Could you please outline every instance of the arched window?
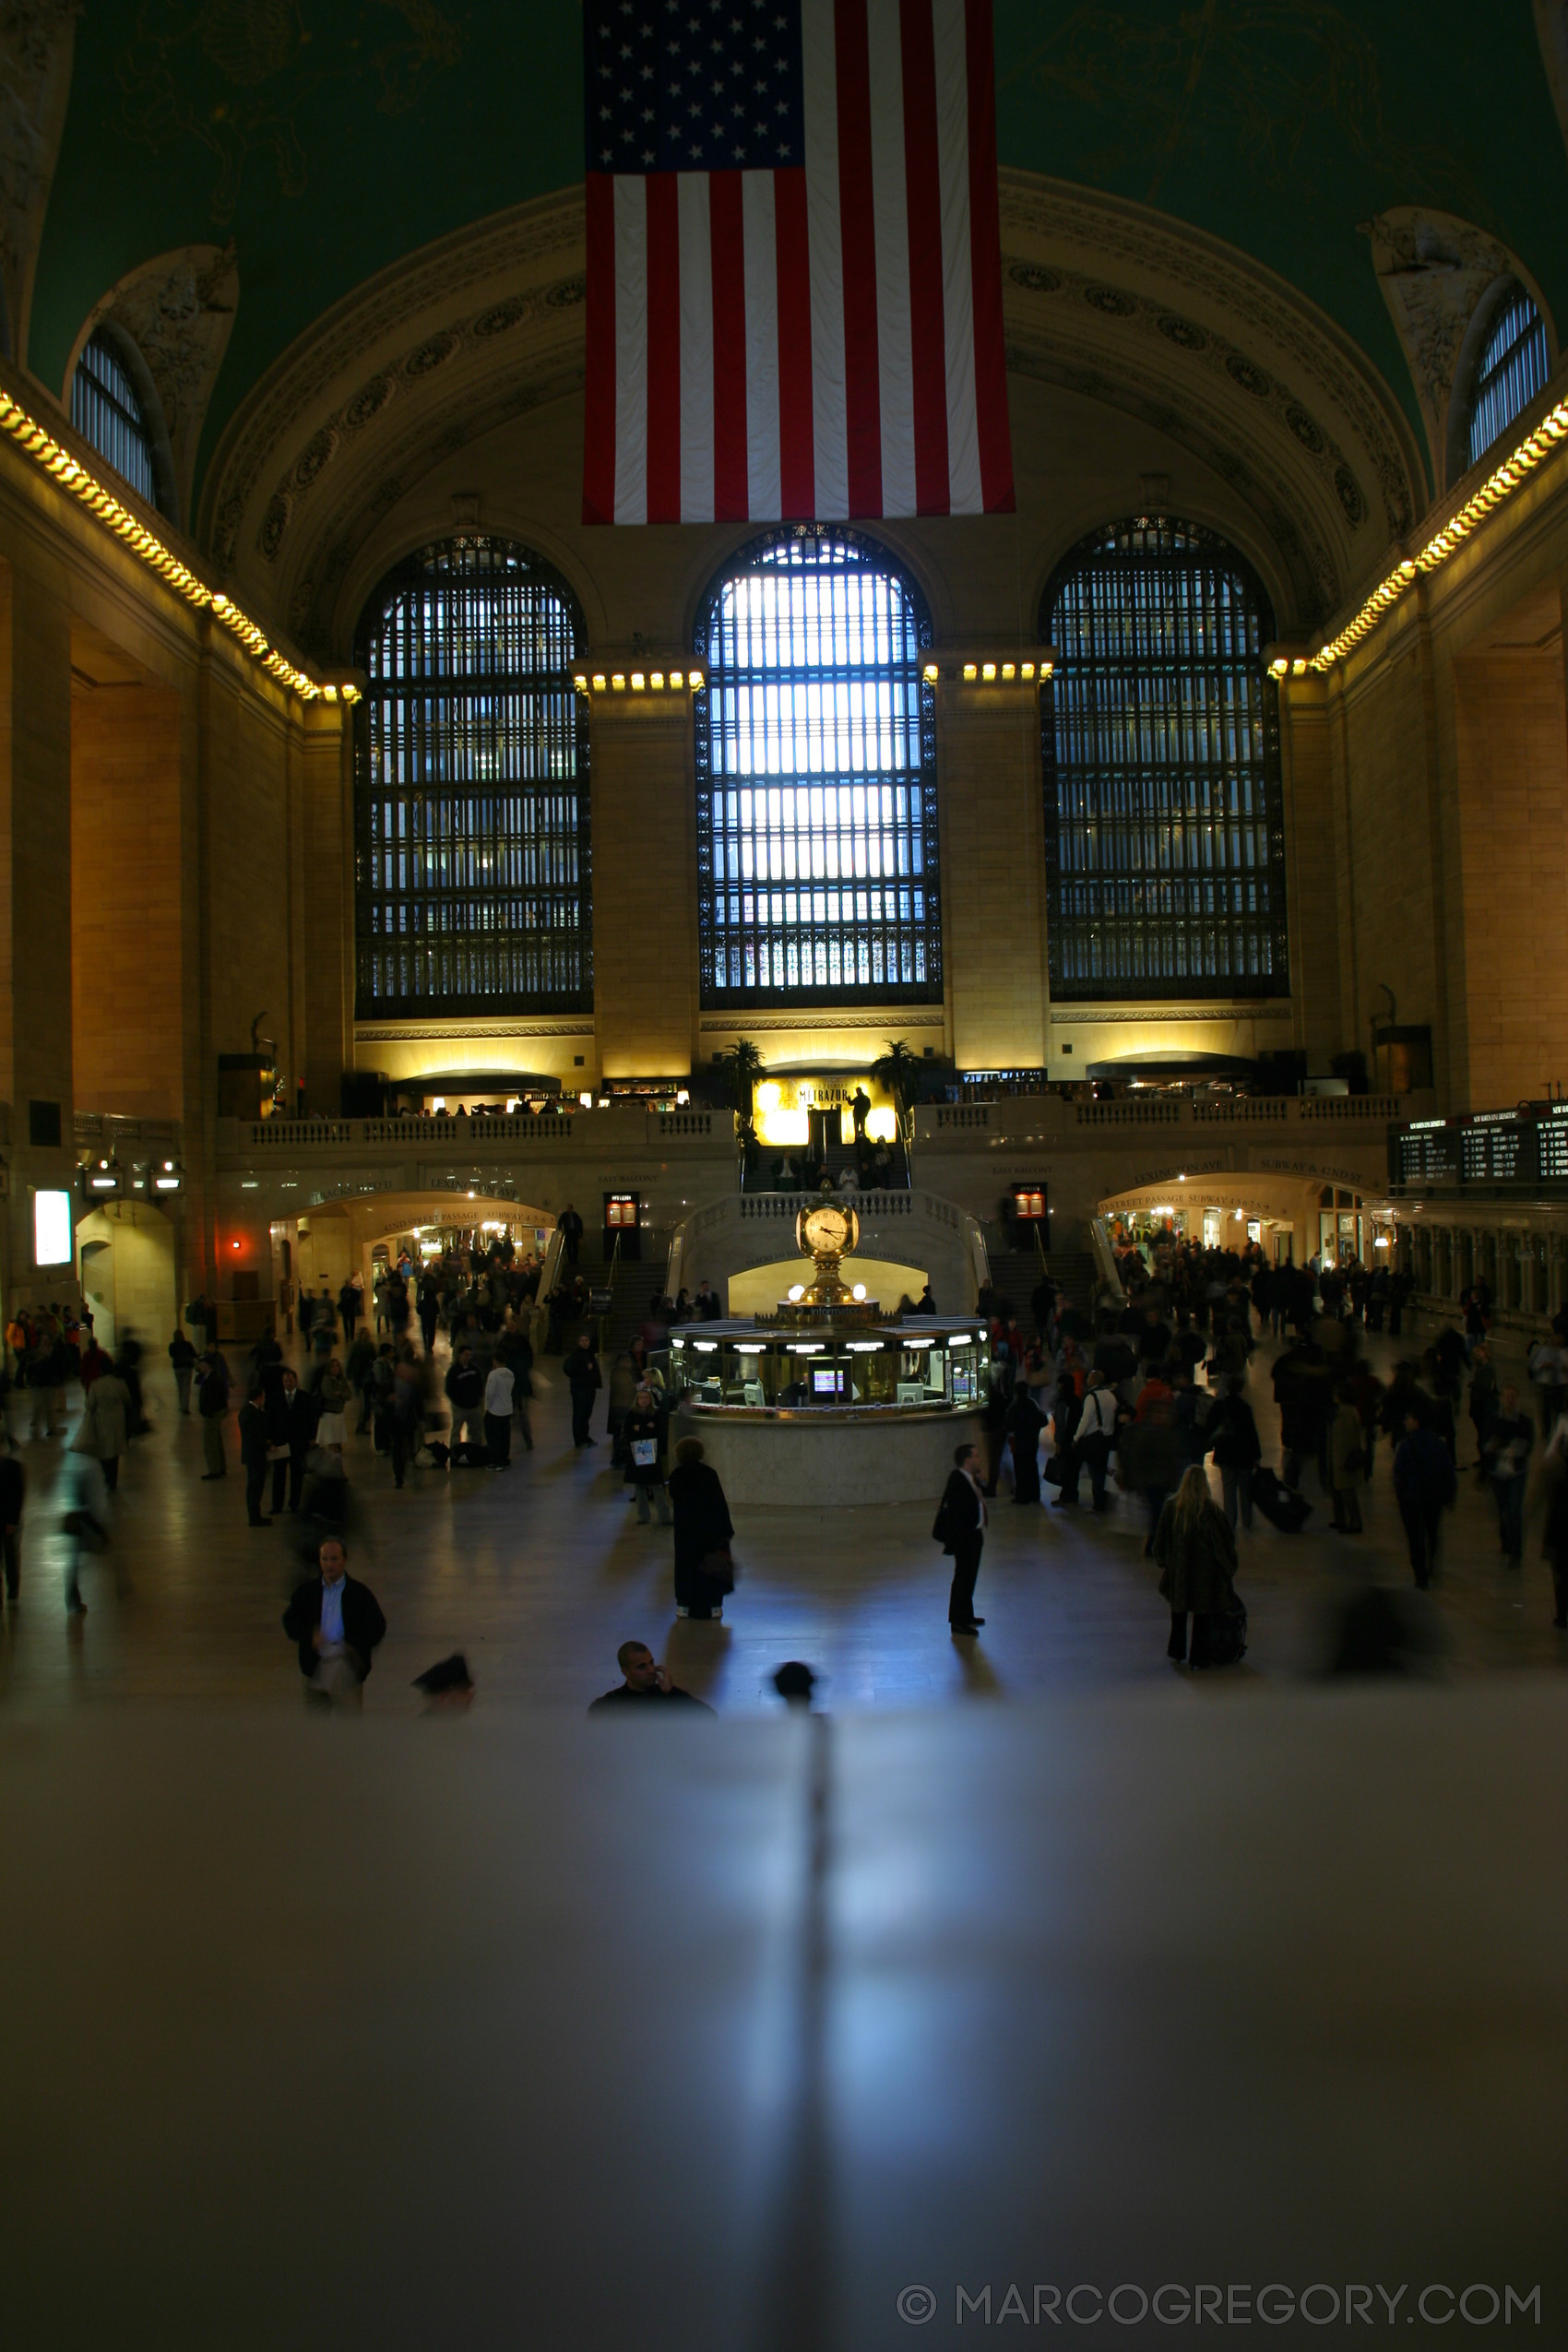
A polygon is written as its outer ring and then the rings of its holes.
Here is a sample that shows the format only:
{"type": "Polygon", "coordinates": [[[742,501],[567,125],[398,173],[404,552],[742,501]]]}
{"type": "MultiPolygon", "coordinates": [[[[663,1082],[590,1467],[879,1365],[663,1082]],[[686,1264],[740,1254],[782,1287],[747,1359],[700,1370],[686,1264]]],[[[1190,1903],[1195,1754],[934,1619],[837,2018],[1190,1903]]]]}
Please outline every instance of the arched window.
{"type": "Polygon", "coordinates": [[[1214,533],[1181,521],[1139,517],[1105,527],[1075,548],[1046,588],[1040,625],[1055,652],[1054,674],[1041,693],[1051,996],[1059,1000],[1280,994],[1288,992],[1283,852],[1277,756],[1277,694],[1262,659],[1274,625],[1265,593],[1243,560],[1214,533]]]}
{"type": "Polygon", "coordinates": [[[695,641],[707,673],[696,707],[699,910],[702,1004],[711,1007],[939,1001],[942,993],[932,686],[924,674],[932,629],[921,600],[889,553],[845,529],[802,526],[788,536],[771,535],[746,547],[709,596],[695,641]]]}
{"type": "Polygon", "coordinates": [[[144,400],[136,387],[125,351],[109,330],[100,327],[82,349],[72,380],[71,422],[148,505],[161,506],[154,435],[144,400]]]}
{"type": "Polygon", "coordinates": [[[359,1015],[585,1011],[592,1005],[587,718],[571,674],[583,635],[571,594],[529,550],[475,533],[419,551],[383,581],[362,616],[356,657],[371,680],[357,727],[357,1003],[359,1015]]]}
{"type": "Polygon", "coordinates": [[[1550,374],[1550,353],[1545,325],[1534,302],[1522,287],[1513,284],[1506,288],[1480,353],[1469,412],[1468,463],[1474,465],[1543,388],[1550,374]]]}

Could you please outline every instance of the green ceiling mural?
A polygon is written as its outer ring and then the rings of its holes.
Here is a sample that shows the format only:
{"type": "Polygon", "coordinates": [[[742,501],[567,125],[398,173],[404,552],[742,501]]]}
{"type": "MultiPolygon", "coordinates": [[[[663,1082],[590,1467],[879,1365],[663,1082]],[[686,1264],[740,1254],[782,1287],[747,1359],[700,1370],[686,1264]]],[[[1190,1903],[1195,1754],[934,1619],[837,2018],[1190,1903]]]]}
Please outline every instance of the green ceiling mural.
{"type": "MultiPolygon", "coordinates": [[[[242,291],[234,330],[208,421],[203,462],[235,405],[297,332],[368,275],[443,232],[581,177],[580,12],[576,0],[88,0],[77,35],[75,83],[39,264],[30,364],[56,386],[84,316],[113,282],[152,255],[186,243],[236,241],[242,291]]],[[[1430,203],[1479,223],[1522,254],[1568,331],[1568,163],[1540,62],[1529,0],[995,0],[1001,159],[1161,207],[1255,255],[1320,303],[1373,358],[1420,428],[1408,378],[1357,224],[1395,204],[1430,203]]]]}

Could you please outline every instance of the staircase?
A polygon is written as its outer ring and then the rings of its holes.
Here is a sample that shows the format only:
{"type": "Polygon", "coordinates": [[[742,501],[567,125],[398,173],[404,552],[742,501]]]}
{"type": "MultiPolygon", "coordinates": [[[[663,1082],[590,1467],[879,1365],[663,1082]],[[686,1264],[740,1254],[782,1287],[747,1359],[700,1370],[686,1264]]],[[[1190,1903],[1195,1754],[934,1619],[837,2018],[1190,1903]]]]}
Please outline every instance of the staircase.
{"type": "Polygon", "coordinates": [[[1092,1317],[1099,1287],[1099,1277],[1093,1253],[1088,1251],[1075,1252],[1053,1251],[1049,1253],[1048,1263],[1051,1277],[1067,1295],[1072,1304],[1092,1317]]]}
{"type": "MultiPolygon", "coordinates": [[[[1007,1301],[1021,1328],[1027,1331],[1031,1322],[1029,1301],[1042,1276],[1041,1259],[1036,1248],[1021,1250],[989,1249],[988,1253],[993,1289],[1007,1301]]],[[[1051,1251],[1047,1254],[1046,1265],[1051,1279],[1067,1294],[1070,1303],[1093,1317],[1099,1277],[1091,1252],[1051,1251]]]]}

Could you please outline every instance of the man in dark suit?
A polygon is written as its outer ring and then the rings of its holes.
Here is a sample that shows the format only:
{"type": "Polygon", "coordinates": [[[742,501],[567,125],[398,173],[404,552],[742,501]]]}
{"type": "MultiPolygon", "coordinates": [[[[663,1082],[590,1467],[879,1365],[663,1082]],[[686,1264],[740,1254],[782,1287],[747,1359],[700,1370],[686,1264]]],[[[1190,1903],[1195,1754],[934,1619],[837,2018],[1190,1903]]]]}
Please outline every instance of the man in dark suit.
{"type": "Polygon", "coordinates": [[[347,1576],[347,1547],[338,1537],[328,1537],[319,1545],[319,1573],[297,1586],[282,1621],[285,1633],[295,1642],[309,1700],[361,1705],[363,1681],[369,1677],[374,1651],[387,1631],[385,1618],[370,1588],[347,1576]]]}
{"type": "Polygon", "coordinates": [[[958,1447],[932,1533],[955,1562],[949,1605],[950,1628],[955,1635],[974,1636],[985,1621],[974,1613],[974,1596],[987,1519],[977,1448],[968,1443],[958,1447]]]}
{"type": "Polygon", "coordinates": [[[571,1204],[567,1202],[556,1220],[557,1229],[563,1233],[564,1252],[567,1264],[575,1267],[578,1262],[579,1251],[584,1230],[584,1221],[571,1204]]]}
{"type": "Polygon", "coordinates": [[[272,1446],[287,1445],[288,1459],[277,1458],[272,1463],[271,1511],[276,1515],[283,1510],[287,1484],[287,1509],[292,1515],[299,1511],[308,1452],[315,1436],[318,1415],[315,1398],[301,1387],[296,1372],[290,1366],[283,1370],[279,1396],[270,1403],[268,1426],[272,1446]]]}
{"type": "Polygon", "coordinates": [[[258,1379],[238,1416],[242,1464],[245,1479],[245,1496],[248,1522],[253,1527],[268,1526],[272,1523],[261,1511],[270,1441],[265,1387],[258,1379]]]}

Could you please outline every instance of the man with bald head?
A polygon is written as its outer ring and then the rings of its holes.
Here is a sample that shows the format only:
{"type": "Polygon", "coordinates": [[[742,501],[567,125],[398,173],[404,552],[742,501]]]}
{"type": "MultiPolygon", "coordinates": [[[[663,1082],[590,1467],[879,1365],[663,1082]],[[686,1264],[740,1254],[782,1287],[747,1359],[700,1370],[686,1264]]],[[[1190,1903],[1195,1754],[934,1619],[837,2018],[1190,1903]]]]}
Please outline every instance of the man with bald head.
{"type": "Polygon", "coordinates": [[[621,1644],[616,1657],[624,1678],[624,1682],[590,1704],[588,1714],[619,1710],[626,1705],[682,1706],[711,1714],[715,1711],[671,1681],[667,1669],[657,1664],[646,1644],[633,1640],[621,1644]]]}

